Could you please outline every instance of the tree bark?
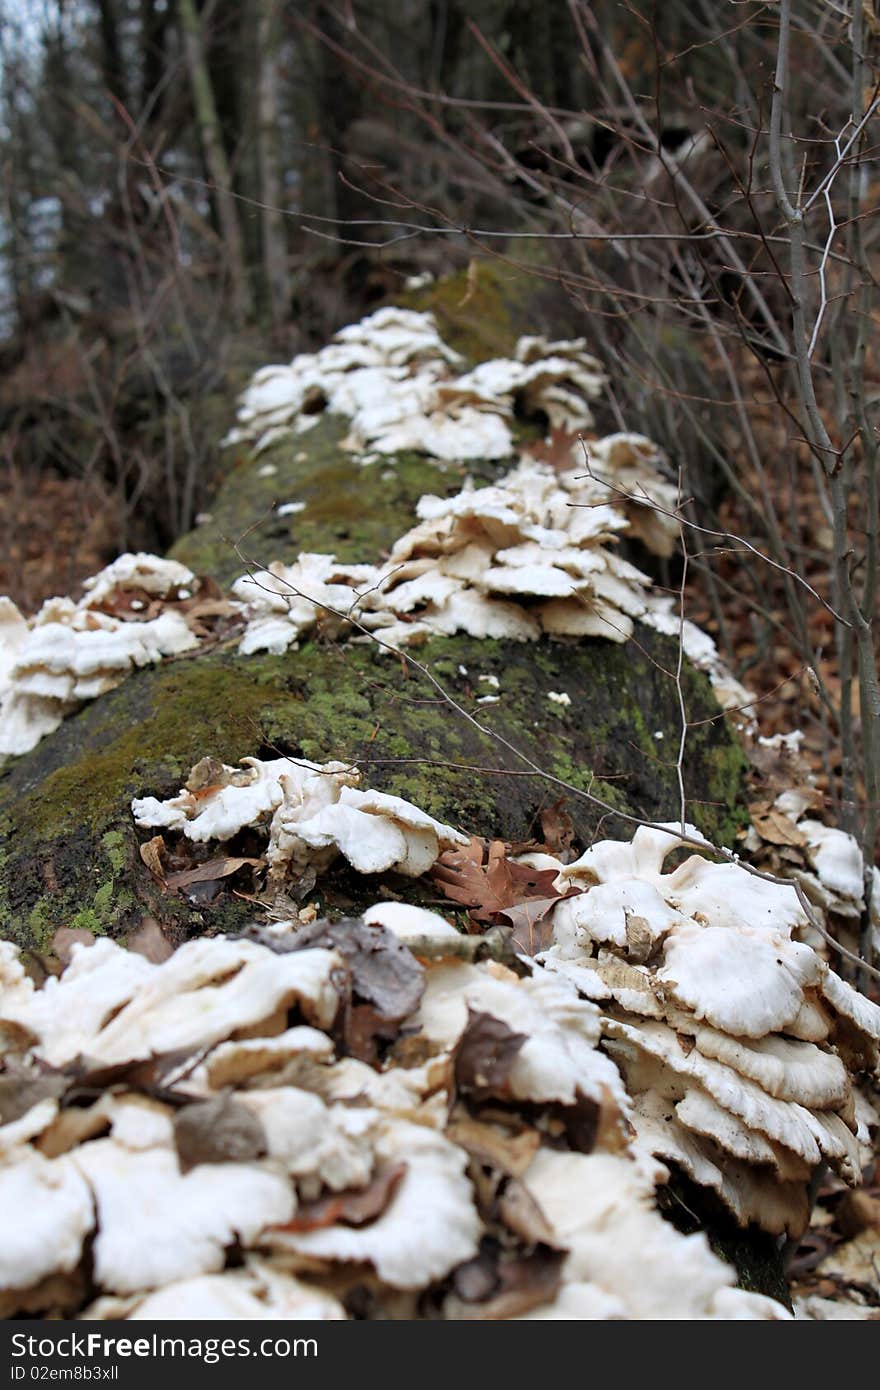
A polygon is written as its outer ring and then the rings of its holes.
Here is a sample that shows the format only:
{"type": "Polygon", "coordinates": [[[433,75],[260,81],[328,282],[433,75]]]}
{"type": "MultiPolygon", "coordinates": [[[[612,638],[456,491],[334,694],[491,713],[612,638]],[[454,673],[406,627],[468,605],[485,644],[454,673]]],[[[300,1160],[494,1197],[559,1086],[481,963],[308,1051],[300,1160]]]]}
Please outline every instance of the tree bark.
{"type": "Polygon", "coordinates": [[[239,324],[252,313],[252,302],[243,249],[242,234],[232,188],[231,172],[223,142],[215,101],[207,66],[199,19],[193,0],[178,0],[186,60],[207,171],[213,185],[212,189],[226,252],[226,268],[229,279],[233,314],[239,324]]]}
{"type": "Polygon", "coordinates": [[[281,208],[282,199],[278,49],[279,42],[278,23],[279,13],[277,0],[260,0],[257,37],[257,75],[258,151],[260,182],[262,253],[266,291],[272,326],[279,327],[286,321],[289,300],[289,285],[285,220],[281,208]]]}

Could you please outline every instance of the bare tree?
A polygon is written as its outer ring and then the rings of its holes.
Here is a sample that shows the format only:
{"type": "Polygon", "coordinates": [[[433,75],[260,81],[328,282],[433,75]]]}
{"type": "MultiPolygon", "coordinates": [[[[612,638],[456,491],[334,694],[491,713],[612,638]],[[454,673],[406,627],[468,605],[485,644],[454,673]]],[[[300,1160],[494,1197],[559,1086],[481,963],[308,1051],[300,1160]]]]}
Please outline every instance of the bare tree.
{"type": "Polygon", "coordinates": [[[257,134],[259,155],[262,251],[269,315],[274,327],[283,324],[287,316],[290,293],[285,224],[282,209],[281,150],[281,110],[279,86],[279,24],[280,14],[278,0],[259,0],[257,32],[257,134]]]}
{"type": "Polygon", "coordinates": [[[237,321],[242,322],[251,315],[253,307],[238,213],[233,192],[231,174],[223,140],[203,45],[200,20],[193,0],[178,0],[186,58],[197,119],[207,168],[224,241],[225,262],[230,284],[232,310],[237,321]]]}

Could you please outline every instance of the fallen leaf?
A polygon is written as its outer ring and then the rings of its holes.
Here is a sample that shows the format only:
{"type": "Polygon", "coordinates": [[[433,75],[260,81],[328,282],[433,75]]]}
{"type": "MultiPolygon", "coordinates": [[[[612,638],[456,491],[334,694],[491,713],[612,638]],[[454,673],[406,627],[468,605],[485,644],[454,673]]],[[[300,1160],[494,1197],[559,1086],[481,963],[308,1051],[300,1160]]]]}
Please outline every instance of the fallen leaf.
{"type": "Polygon", "coordinates": [[[169,891],[182,889],[196,883],[216,882],[235,873],[244,866],[259,868],[265,866],[265,860],[256,858],[240,857],[219,857],[202,863],[191,869],[171,874],[167,877],[166,884],[169,891]]]}
{"type": "Polygon", "coordinates": [[[558,856],[565,855],[571,848],[574,838],[574,824],[572,818],[565,809],[565,798],[561,798],[550,806],[542,809],[540,816],[543,837],[548,850],[558,856]]]}
{"type": "Polygon", "coordinates": [[[525,453],[544,463],[549,464],[556,472],[569,472],[575,464],[574,449],[579,443],[580,437],[577,432],[568,431],[561,427],[552,427],[546,439],[535,443],[525,449],[525,453]]]}
{"type": "Polygon", "coordinates": [[[24,1069],[13,1068],[10,1063],[8,1072],[0,1077],[0,1124],[7,1124],[19,1119],[43,1099],[60,1097],[67,1088],[68,1083],[65,1077],[56,1074],[36,1075],[24,1069]]]}
{"type": "Polygon", "coordinates": [[[506,1320],[520,1316],[534,1308],[553,1301],[559,1289],[562,1266],[568,1252],[549,1248],[543,1245],[526,1255],[510,1255],[499,1250],[494,1259],[490,1242],[484,1240],[484,1249],[477,1259],[459,1267],[455,1276],[455,1292],[445,1310],[447,1317],[463,1320],[506,1320]]]}
{"type": "Polygon", "coordinates": [[[350,1055],[371,1063],[378,1057],[378,1040],[392,1041],[397,1037],[400,1023],[418,1008],[425,986],[424,969],[409,949],[393,932],[378,923],[367,924],[358,919],[343,918],[334,923],[322,919],[302,925],[293,935],[281,938],[253,927],[244,934],[278,953],[321,947],[335,950],[343,957],[349,973],[349,1003],[341,1012],[339,1028],[342,1044],[350,1055]]]}
{"type": "Polygon", "coordinates": [[[880,1231],[880,1197],[862,1190],[845,1192],[836,1209],[836,1225],[844,1236],[851,1237],[871,1228],[880,1231]]]}
{"type": "Polygon", "coordinates": [[[339,1223],[356,1227],[364,1226],[381,1216],[388,1206],[398,1185],[408,1170],[408,1165],[402,1162],[392,1165],[380,1166],[367,1186],[360,1189],[352,1189],[300,1204],[293,1219],[284,1225],[271,1229],[298,1232],[320,1229],[339,1223]]]}
{"type": "Polygon", "coordinates": [[[757,808],[753,808],[751,814],[752,823],[763,840],[771,844],[801,847],[807,844],[806,838],[789,816],[771,806],[767,811],[759,812],[757,808]]]}
{"type": "Polygon", "coordinates": [[[138,927],[131,933],[126,942],[128,949],[143,956],[154,964],[159,964],[173,955],[174,947],[163,932],[161,927],[154,917],[145,916],[138,927]]]}
{"type": "Polygon", "coordinates": [[[461,1265],[454,1272],[453,1281],[455,1292],[465,1303],[484,1303],[495,1293],[499,1286],[496,1252],[484,1248],[477,1256],[461,1265]]]}
{"type": "Polygon", "coordinates": [[[537,870],[509,859],[507,846],[501,841],[492,841],[488,847],[487,863],[483,863],[482,842],[473,837],[469,846],[460,850],[444,851],[431,871],[432,882],[445,896],[471,908],[470,915],[475,922],[491,921],[507,909],[534,898],[559,898],[563,895],[554,890],[555,870],[537,870]]]}
{"type": "Polygon", "coordinates": [[[474,1118],[466,1114],[456,1115],[446,1128],[447,1137],[480,1163],[493,1166],[512,1176],[522,1176],[530,1165],[540,1145],[540,1132],[532,1127],[524,1128],[514,1135],[501,1127],[474,1118]]]}
{"type": "Polygon", "coordinates": [[[511,924],[513,941],[525,954],[532,956],[546,949],[552,944],[553,928],[551,913],[561,899],[558,894],[548,898],[531,898],[522,903],[505,909],[497,915],[504,917],[511,924]]]}
{"type": "Polygon", "coordinates": [[[262,1125],[249,1109],[229,1096],[225,1095],[183,1106],[174,1116],[174,1138],[181,1170],[185,1172],[202,1163],[246,1162],[267,1154],[268,1146],[262,1125]]]}
{"type": "Polygon", "coordinates": [[[165,887],[165,873],[162,860],[166,849],[163,837],[160,833],[139,846],[139,854],[142,861],[161,885],[165,887]]]}
{"type": "Polygon", "coordinates": [[[520,1050],[528,1039],[526,1034],[517,1033],[502,1021],[487,1013],[474,1011],[468,1008],[468,1022],[458,1044],[455,1055],[455,1079],[459,1088],[478,1100],[505,1093],[509,1072],[520,1050]]]}
{"type": "Polygon", "coordinates": [[[81,944],[88,946],[93,945],[95,940],[94,934],[85,928],[76,928],[60,927],[53,935],[51,946],[52,952],[65,967],[70,963],[72,949],[74,945],[81,944]]]}
{"type": "Polygon", "coordinates": [[[507,1228],[531,1245],[542,1244],[553,1245],[555,1241],[555,1234],[539,1205],[525,1184],[512,1177],[506,1184],[499,1199],[498,1208],[499,1217],[507,1228]]]}

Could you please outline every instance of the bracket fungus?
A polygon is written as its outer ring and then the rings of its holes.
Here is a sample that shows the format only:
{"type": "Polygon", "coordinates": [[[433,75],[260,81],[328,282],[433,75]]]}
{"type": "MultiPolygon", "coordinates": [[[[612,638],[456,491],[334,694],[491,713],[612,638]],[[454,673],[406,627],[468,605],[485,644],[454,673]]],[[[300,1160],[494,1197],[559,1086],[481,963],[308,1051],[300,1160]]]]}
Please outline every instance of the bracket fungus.
{"type": "MultiPolygon", "coordinates": [[[[442,958],[460,939],[444,918],[400,903],[379,903],[355,931],[376,936],[370,959],[353,946],[338,953],[276,931],[259,940],[201,939],[155,965],[108,942],[74,946],[65,971],[39,988],[25,976],[11,947],[0,957],[0,1025],[10,1042],[4,1100],[17,1126],[0,1170],[2,1200],[28,1220],[10,1224],[0,1270],[2,1313],[81,1317],[341,1318],[368,1307],[371,1317],[753,1317],[785,1316],[776,1304],[729,1288],[734,1276],[699,1237],[681,1237],[652,1207],[651,1174],[629,1145],[625,1115],[632,1110],[614,1063],[601,1051],[600,1013],[567,982],[523,961],[523,976],[496,965],[442,958]],[[386,1033],[387,1056],[372,1067],[346,1054],[348,1002],[397,952],[426,977],[420,1004],[386,1033]],[[404,943],[434,940],[441,957],[419,966],[404,943]]],[[[341,928],[315,923],[321,941],[341,928]]]]}
{"type": "Polygon", "coordinates": [[[195,577],[184,565],[145,554],[125,554],[84,583],[85,595],[76,603],[67,598],[49,598],[34,617],[26,621],[7,597],[0,601],[0,643],[4,654],[0,661],[0,754],[23,754],[58,727],[67,713],[119,684],[132,670],[193,649],[200,644],[182,613],[167,605],[190,596],[195,577]]]}
{"type": "MultiPolygon", "coordinates": [[[[820,1163],[827,1163],[849,1182],[860,1181],[860,1164],[853,1076],[845,1063],[855,1045],[863,1062],[876,1065],[880,1010],[835,975],[813,947],[796,938],[808,921],[793,886],[767,882],[737,865],[692,855],[670,873],[663,873],[663,859],[682,843],[675,826],[638,828],[631,842],[599,842],[573,863],[560,867],[558,884],[584,886],[584,894],[564,899],[554,910],[554,944],[539,958],[546,967],[568,976],[588,997],[602,1002],[605,1048],[619,1064],[635,1102],[634,1122],[641,1148],[682,1168],[696,1184],[711,1187],[741,1225],[754,1222],[774,1234],[801,1234],[808,1216],[807,1182],[820,1163]]],[[[691,826],[684,829],[691,840],[699,838],[691,826]]]]}
{"type": "Polygon", "coordinates": [[[461,374],[462,359],[442,341],[432,315],[388,306],[339,331],[329,345],[316,354],[300,354],[288,365],[262,367],[240,399],[237,424],[224,443],[252,442],[258,452],[279,437],[280,430],[301,432],[311,426],[322,409],[351,419],[347,447],[359,453],[369,449],[385,455],[412,448],[442,459],[503,458],[514,452],[510,425],[516,403],[531,413],[543,412],[551,422],[572,430],[592,424],[587,402],[598,395],[606,380],[599,363],[586,352],[584,340],[551,343],[539,338],[521,338],[514,359],[495,359],[461,374]]]}
{"type": "MultiPolygon", "coordinates": [[[[240,655],[295,649],[301,638],[357,633],[392,651],[436,634],[531,641],[545,634],[561,637],[597,636],[624,643],[638,621],[681,639],[687,656],[708,675],[723,706],[749,708],[749,694],[727,671],[710,636],[680,617],[674,597],[652,593],[650,578],[617,551],[620,536],[634,536],[656,555],[669,556],[677,536],[676,495],[659,450],[644,436],[623,432],[582,443],[573,433],[591,427],[590,405],[607,380],[583,342],[521,338],[514,358],[488,361],[463,374],[459,357],[441,339],[431,316],[389,306],[342,330],[322,351],[259,370],[240,401],[237,425],[226,442],[248,441],[257,453],[291,430],[307,430],[325,409],[351,421],[346,445],[367,460],[412,449],[446,461],[514,459],[514,468],[492,485],[475,488],[469,480],[454,498],[422,497],[416,524],[394,544],[385,564],[340,562],[332,554],[302,553],[289,566],[278,562],[239,578],[221,606],[238,631],[240,655]],[[541,448],[518,451],[511,427],[516,410],[549,420],[552,440],[564,440],[562,459],[542,460],[541,448]]],[[[83,702],[114,688],[135,668],[198,649],[206,631],[185,609],[199,582],[183,564],[145,554],[124,555],[86,582],[82,600],[49,599],[34,618],[25,619],[8,599],[0,600],[0,754],[26,753],[83,702]]],[[[279,511],[302,510],[307,504],[291,501],[279,511]]]]}
{"type": "Polygon", "coordinates": [[[453,827],[441,823],[402,798],[354,786],[361,774],[344,763],[315,764],[301,759],[281,758],[267,762],[247,757],[244,772],[206,758],[192,770],[188,783],[177,796],[163,802],[150,796],[132,801],[132,811],[138,827],[171,829],[194,841],[227,840],[247,825],[268,829],[267,859],[275,888],[291,875],[301,876],[309,867],[321,872],[341,853],[358,872],[373,874],[391,869],[414,878],[428,871],[443,849],[466,845],[469,839],[453,827]],[[204,787],[204,777],[209,775],[212,785],[204,787]]]}

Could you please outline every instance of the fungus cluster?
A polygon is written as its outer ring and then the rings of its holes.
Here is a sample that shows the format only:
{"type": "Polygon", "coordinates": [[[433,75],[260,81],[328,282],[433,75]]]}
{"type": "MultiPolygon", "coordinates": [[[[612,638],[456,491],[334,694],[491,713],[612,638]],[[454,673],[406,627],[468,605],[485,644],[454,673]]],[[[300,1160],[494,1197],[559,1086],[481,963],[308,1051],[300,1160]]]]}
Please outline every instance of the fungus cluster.
{"type": "MultiPolygon", "coordinates": [[[[860,1142],[869,1138],[857,1110],[853,1073],[877,1070],[880,1008],[834,974],[813,947],[798,939],[808,920],[794,886],[768,882],[731,863],[718,863],[694,853],[669,873],[662,872],[666,856],[683,843],[675,827],[638,829],[631,843],[600,841],[573,863],[559,867],[559,882],[585,889],[554,908],[553,946],[540,958],[544,966],[571,979],[586,997],[602,1002],[605,1045],[626,1078],[639,1145],[658,1158],[673,1163],[699,1185],[713,1190],[742,1226],[753,1222],[773,1234],[799,1235],[808,1223],[808,1180],[823,1163],[831,1166],[850,1184],[860,1181],[860,1142]]],[[[684,827],[691,843],[700,836],[692,827],[684,827]]]]}
{"type": "Polygon", "coordinates": [[[588,401],[598,396],[606,380],[599,363],[586,352],[583,340],[550,343],[539,337],[520,338],[514,359],[489,360],[462,374],[463,359],[442,341],[432,315],[388,306],[339,331],[328,346],[315,354],[299,354],[288,364],[260,368],[240,400],[235,427],[224,443],[248,442],[259,452],[287,434],[311,428],[324,411],[349,418],[350,428],[344,447],[361,454],[368,449],[383,455],[413,449],[445,460],[502,459],[514,451],[510,423],[516,410],[545,415],[552,424],[574,431],[592,424],[588,401]]]}
{"type": "MultiPolygon", "coordinates": [[[[372,633],[387,649],[417,644],[429,637],[463,632],[478,638],[536,640],[544,634],[556,637],[599,636],[622,643],[633,634],[635,620],[681,639],[687,655],[708,674],[724,707],[748,705],[750,696],[726,671],[711,638],[680,616],[674,596],[651,593],[651,579],[616,551],[617,538],[632,527],[627,513],[600,479],[571,470],[561,473],[534,459],[524,460],[496,484],[478,489],[468,484],[453,497],[424,496],[417,505],[418,523],[394,543],[384,566],[353,565],[337,561],[333,555],[301,554],[293,565],[277,564],[236,581],[232,594],[245,605],[248,623],[239,648],[243,655],[263,649],[278,653],[317,631],[336,632],[353,622],[367,641],[372,633]]],[[[648,507],[632,505],[653,519],[643,530],[667,555],[668,530],[648,507]]],[[[611,446],[605,452],[605,469],[613,469],[615,456],[630,459],[630,453],[611,446]]]]}
{"type": "Polygon", "coordinates": [[[192,842],[227,841],[245,827],[261,827],[268,832],[267,858],[271,885],[277,889],[289,877],[301,878],[306,871],[323,872],[341,852],[359,873],[374,874],[390,870],[416,878],[429,870],[443,850],[469,843],[466,836],[399,797],[357,787],[361,774],[340,761],[321,764],[285,757],[268,761],[247,757],[239,770],[207,757],[194,767],[186,784],[177,795],[163,802],[152,796],[134,800],[131,807],[138,827],[179,831],[192,842]]]}
{"type": "Polygon", "coordinates": [[[196,579],[184,565],[147,554],[125,554],[84,583],[85,596],[77,602],[59,597],[48,599],[34,617],[27,621],[8,597],[0,598],[0,754],[19,754],[29,751],[73,709],[118,685],[132,670],[197,647],[199,642],[182,614],[165,603],[190,596],[196,579]]]}
{"type": "Polygon", "coordinates": [[[778,1304],[732,1288],[733,1272],[710,1253],[704,1236],[680,1236],[653,1207],[650,1174],[627,1146],[628,1103],[616,1067],[599,1049],[600,1012],[565,979],[522,963],[518,970],[445,958],[460,939],[450,924],[426,910],[379,903],[359,922],[261,929],[254,938],[192,940],[159,965],[104,940],[74,947],[65,971],[36,988],[12,945],[0,944],[0,1025],[5,1041],[5,1070],[0,1087],[0,1202],[8,1214],[0,1263],[0,1313],[105,1318],[296,1318],[391,1317],[510,1318],[784,1318],[778,1304]],[[429,939],[433,960],[418,958],[429,939]]]}
{"type": "MultiPolygon", "coordinates": [[[[267,569],[242,577],[218,606],[241,632],[239,651],[282,653],[303,637],[357,632],[393,650],[436,634],[533,640],[544,634],[560,637],[602,636],[621,643],[631,637],[636,620],[679,638],[689,658],[709,675],[724,708],[748,707],[749,694],[725,670],[712,639],[680,615],[675,597],[653,593],[649,577],[617,552],[619,538],[631,535],[660,557],[671,555],[677,539],[676,493],[657,447],[642,435],[619,433],[585,442],[575,432],[591,427],[590,404],[606,381],[582,340],[549,343],[540,337],[521,338],[514,358],[489,360],[464,373],[458,355],[441,340],[431,315],[388,307],[341,331],[324,350],[257,373],[239,405],[239,422],[227,442],[246,440],[258,451],[289,431],[307,429],[325,409],[350,419],[347,447],[377,456],[411,448],[448,461],[515,456],[513,414],[535,415],[550,422],[552,464],[534,449],[492,486],[475,488],[470,481],[452,498],[424,496],[417,507],[419,522],[395,543],[384,564],[340,562],[331,554],[301,553],[291,566],[274,561],[267,569]]],[[[26,753],[81,703],[113,688],[135,668],[195,649],[205,634],[184,610],[198,582],[185,565],[140,553],[123,556],[87,582],[81,601],[53,597],[29,620],[6,598],[0,600],[0,755],[26,753]]],[[[307,505],[291,501],[284,514],[307,505]]]]}

